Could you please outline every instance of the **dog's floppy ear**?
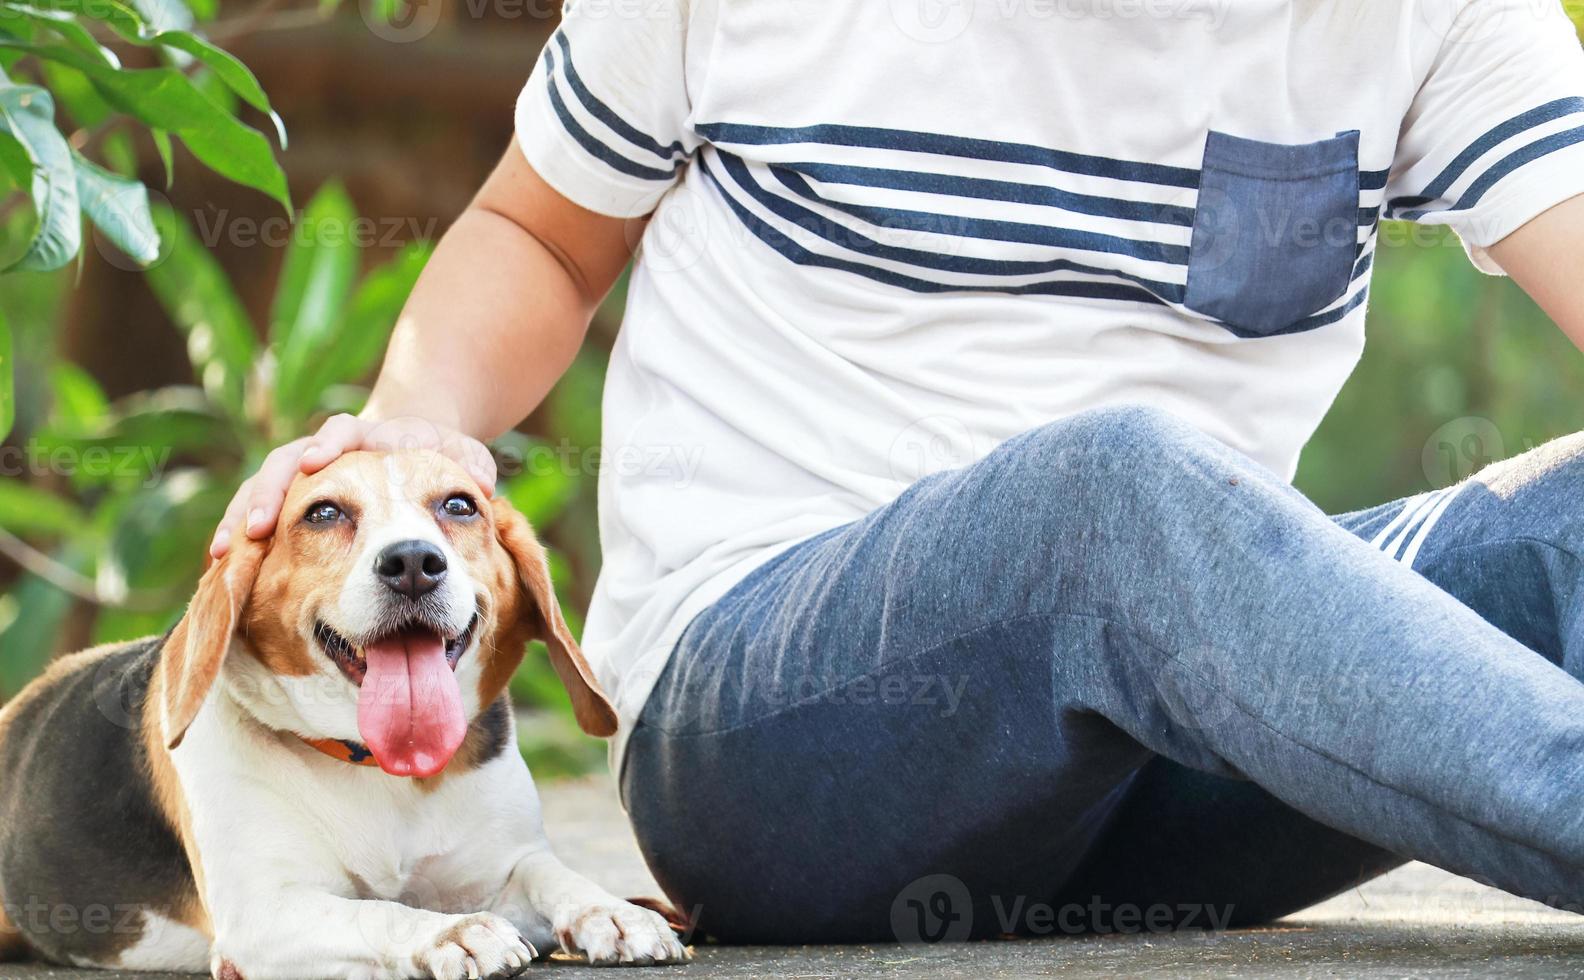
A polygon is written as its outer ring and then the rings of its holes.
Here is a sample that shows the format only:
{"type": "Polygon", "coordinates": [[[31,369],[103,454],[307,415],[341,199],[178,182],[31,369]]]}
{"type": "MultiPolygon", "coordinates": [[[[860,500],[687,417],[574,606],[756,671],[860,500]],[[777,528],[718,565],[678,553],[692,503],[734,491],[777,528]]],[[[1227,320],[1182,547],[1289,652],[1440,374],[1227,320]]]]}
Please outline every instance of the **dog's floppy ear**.
{"type": "Polygon", "coordinates": [[[552,664],[569,694],[576,718],[582,730],[595,737],[609,737],[617,731],[617,715],[566,624],[554,593],[545,552],[522,516],[502,497],[491,501],[499,541],[513,562],[528,606],[523,615],[537,620],[535,637],[544,641],[552,664]]]}
{"type": "Polygon", "coordinates": [[[159,664],[160,720],[164,742],[172,750],[179,745],[202,706],[217,677],[266,552],[266,545],[239,533],[229,553],[206,569],[184,616],[166,640],[159,664]]]}

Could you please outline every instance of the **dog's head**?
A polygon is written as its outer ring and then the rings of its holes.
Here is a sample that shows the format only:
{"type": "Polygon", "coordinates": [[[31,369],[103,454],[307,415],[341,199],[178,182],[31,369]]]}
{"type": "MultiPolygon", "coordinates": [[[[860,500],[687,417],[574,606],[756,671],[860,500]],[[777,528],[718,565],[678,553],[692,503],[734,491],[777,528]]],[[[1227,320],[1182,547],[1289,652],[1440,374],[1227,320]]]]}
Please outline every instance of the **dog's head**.
{"type": "Polygon", "coordinates": [[[606,737],[615,731],[616,715],[567,628],[552,590],[545,554],[524,519],[502,499],[488,501],[461,467],[439,454],[424,452],[383,453],[350,453],[314,475],[299,477],[290,489],[273,539],[255,543],[239,535],[231,552],[205,572],[189,610],[168,639],[159,672],[161,722],[167,745],[177,746],[218,679],[233,698],[265,725],[309,738],[357,741],[366,744],[383,770],[394,775],[425,777],[441,772],[463,744],[470,722],[502,695],[530,639],[542,639],[571,699],[578,721],[588,733],[606,737]]]}

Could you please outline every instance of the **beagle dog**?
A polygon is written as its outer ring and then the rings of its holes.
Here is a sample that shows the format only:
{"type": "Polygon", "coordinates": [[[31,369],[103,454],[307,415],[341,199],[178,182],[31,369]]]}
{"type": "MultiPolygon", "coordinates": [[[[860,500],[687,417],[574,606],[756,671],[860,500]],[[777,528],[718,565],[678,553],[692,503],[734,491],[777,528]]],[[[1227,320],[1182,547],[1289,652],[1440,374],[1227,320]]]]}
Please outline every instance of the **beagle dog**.
{"type": "Polygon", "coordinates": [[[255,542],[239,534],[229,554],[207,570],[183,619],[165,636],[102,647],[63,659],[0,711],[0,959],[31,953],[80,967],[210,973],[218,980],[299,980],[312,977],[465,980],[514,976],[556,946],[599,965],[679,963],[690,956],[659,913],[617,899],[559,862],[545,840],[535,786],[518,751],[506,688],[531,638],[543,640],[585,732],[609,737],[617,718],[560,615],[543,551],[524,519],[503,500],[486,501],[460,466],[434,453],[351,454],[292,485],[274,538],[255,542]]]}

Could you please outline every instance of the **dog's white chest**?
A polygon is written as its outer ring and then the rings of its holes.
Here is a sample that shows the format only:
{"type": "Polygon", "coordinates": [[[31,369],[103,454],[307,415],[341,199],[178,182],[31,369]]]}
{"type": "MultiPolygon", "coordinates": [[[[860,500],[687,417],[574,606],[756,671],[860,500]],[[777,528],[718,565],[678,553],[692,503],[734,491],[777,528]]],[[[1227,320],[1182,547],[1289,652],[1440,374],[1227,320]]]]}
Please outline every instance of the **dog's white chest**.
{"type": "MultiPolygon", "coordinates": [[[[360,770],[353,786],[341,784],[314,816],[316,829],[331,846],[342,869],[362,897],[383,899],[440,911],[475,907],[503,887],[510,867],[507,841],[487,817],[492,809],[479,798],[490,787],[465,785],[476,781],[468,776],[427,792],[408,781],[360,770]]],[[[517,805],[532,805],[527,799],[517,805]]]]}
{"type": "MultiPolygon", "coordinates": [[[[207,829],[210,841],[248,841],[250,852],[311,872],[312,884],[354,898],[380,899],[437,911],[478,908],[503,887],[520,850],[541,836],[536,795],[520,756],[510,752],[480,767],[425,784],[320,756],[310,750],[291,752],[275,737],[263,737],[219,702],[200,715],[190,741],[174,754],[197,826],[207,829]]],[[[205,862],[228,863],[222,854],[204,854],[205,862]]],[[[238,874],[245,878],[257,871],[243,867],[238,874]]]]}

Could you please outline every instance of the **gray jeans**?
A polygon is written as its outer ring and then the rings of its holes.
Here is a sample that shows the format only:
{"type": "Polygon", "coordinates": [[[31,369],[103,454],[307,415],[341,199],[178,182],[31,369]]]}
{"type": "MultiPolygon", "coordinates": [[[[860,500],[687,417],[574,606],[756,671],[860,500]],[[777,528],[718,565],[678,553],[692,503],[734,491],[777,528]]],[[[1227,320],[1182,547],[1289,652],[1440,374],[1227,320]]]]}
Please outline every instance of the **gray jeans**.
{"type": "Polygon", "coordinates": [[[1456,489],[1333,519],[1256,464],[1167,416],[1144,409],[1109,409],[1054,423],[1011,440],[976,465],[928,478],[864,519],[799,545],[764,566],[690,624],[631,741],[622,784],[646,858],[669,896],[723,941],[805,942],[959,938],[1000,933],[1123,929],[1122,908],[1147,927],[1248,924],[1290,913],[1412,857],[1557,906],[1584,905],[1584,701],[1579,548],[1584,531],[1584,438],[1568,438],[1488,469],[1456,489]]]}

